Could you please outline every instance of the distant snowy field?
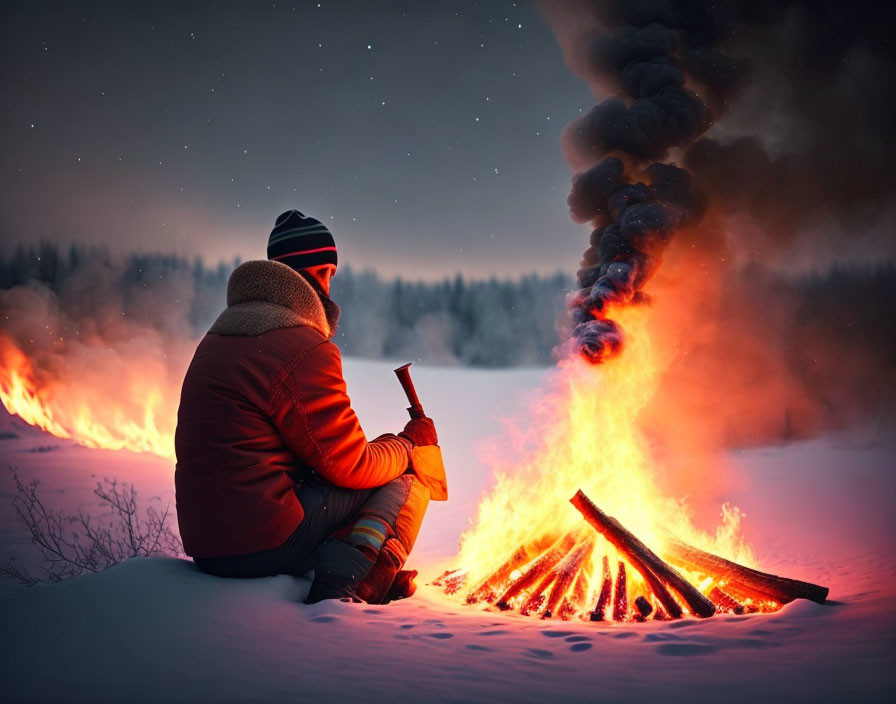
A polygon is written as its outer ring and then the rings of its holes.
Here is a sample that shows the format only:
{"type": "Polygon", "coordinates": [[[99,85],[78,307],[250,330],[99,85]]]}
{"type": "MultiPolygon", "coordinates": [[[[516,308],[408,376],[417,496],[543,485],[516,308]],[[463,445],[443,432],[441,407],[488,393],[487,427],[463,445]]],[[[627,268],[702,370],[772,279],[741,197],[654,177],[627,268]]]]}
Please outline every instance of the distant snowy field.
{"type": "MultiPolygon", "coordinates": [[[[5,701],[31,700],[336,701],[692,702],[727,701],[891,701],[896,694],[896,549],[896,439],[891,426],[880,425],[790,445],[731,453],[744,475],[728,498],[746,512],[745,531],[766,570],[830,586],[830,605],[795,602],[776,614],[625,625],[541,621],[459,605],[426,585],[412,599],[383,607],[340,602],[301,606],[307,581],[286,577],[255,580],[222,580],[199,573],[189,562],[167,559],[133,560],[103,573],[30,589],[0,583],[0,620],[3,630],[0,693],[5,701]]],[[[450,478],[451,501],[431,506],[410,562],[427,582],[450,565],[459,539],[491,477],[476,455],[478,442],[501,433],[501,422],[539,382],[541,370],[491,371],[413,367],[423,405],[437,423],[450,478]]],[[[55,509],[91,505],[95,479],[110,476],[135,483],[143,497],[172,498],[172,466],[154,456],[87,450],[32,430],[16,419],[0,418],[0,447],[3,463],[43,482],[42,495],[55,509]],[[35,453],[34,448],[56,445],[58,449],[35,453]]],[[[355,407],[369,436],[399,429],[406,420],[404,399],[388,363],[346,360],[346,375],[355,407]]],[[[12,484],[8,471],[0,472],[0,560],[34,553],[11,511],[12,484]]]]}

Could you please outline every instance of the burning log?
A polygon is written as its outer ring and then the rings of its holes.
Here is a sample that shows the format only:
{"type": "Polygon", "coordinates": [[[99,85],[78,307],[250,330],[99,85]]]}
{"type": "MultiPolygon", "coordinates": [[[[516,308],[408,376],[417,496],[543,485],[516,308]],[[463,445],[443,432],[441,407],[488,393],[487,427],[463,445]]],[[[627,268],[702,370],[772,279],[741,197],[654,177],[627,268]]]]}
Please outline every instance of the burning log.
{"type": "Polygon", "coordinates": [[[612,577],[610,571],[608,556],[604,555],[603,558],[602,583],[600,592],[594,608],[590,614],[590,621],[603,621],[605,616],[606,610],[609,603],[612,590],[612,577]]]}
{"type": "Polygon", "coordinates": [[[728,594],[718,587],[714,587],[707,596],[716,604],[718,611],[723,611],[732,612],[739,615],[745,612],[745,607],[728,594]]]}
{"type": "Polygon", "coordinates": [[[798,598],[807,599],[824,605],[829,592],[828,588],[813,584],[757,571],[703,551],[678,541],[673,541],[670,545],[669,558],[683,568],[698,571],[713,577],[721,582],[730,584],[728,588],[760,601],[773,601],[779,604],[786,604],[798,598]]]}
{"type": "Polygon", "coordinates": [[[559,609],[558,614],[562,620],[571,620],[582,607],[585,601],[587,594],[588,575],[590,572],[590,567],[585,567],[580,571],[578,576],[571,591],[563,600],[559,609]]]}
{"type": "Polygon", "coordinates": [[[635,600],[634,604],[639,614],[638,619],[640,621],[645,621],[647,618],[653,611],[653,607],[647,599],[643,596],[638,596],[635,600]]]}
{"type": "Polygon", "coordinates": [[[616,548],[642,576],[671,618],[679,618],[683,614],[681,609],[664,585],[668,585],[679,594],[694,614],[705,618],[716,614],[715,605],[686,580],[674,569],[663,561],[617,521],[600,510],[580,489],[570,501],[593,527],[612,543],[616,548]]]}
{"type": "Polygon", "coordinates": [[[725,589],[730,596],[741,602],[747,612],[752,613],[760,611],[775,611],[782,605],[769,595],[754,591],[747,588],[741,588],[737,585],[733,584],[725,584],[725,589]]]}
{"type": "MultiPolygon", "coordinates": [[[[469,593],[466,600],[468,604],[473,604],[483,601],[492,602],[496,596],[495,591],[502,586],[515,570],[533,560],[556,541],[556,535],[548,533],[535,540],[520,546],[507,561],[469,593]]],[[[570,539],[567,535],[565,539],[570,539]]]]}
{"type": "Polygon", "coordinates": [[[510,601],[548,574],[563,557],[568,548],[566,546],[574,542],[572,536],[567,535],[552,548],[541,556],[529,567],[527,571],[509,586],[501,598],[497,601],[496,606],[501,610],[507,610],[511,608],[510,601]]]}
{"type": "Polygon", "coordinates": [[[541,618],[550,618],[563,597],[565,597],[573,581],[579,574],[586,559],[593,548],[593,540],[587,539],[561,561],[556,570],[558,576],[545,605],[541,618]]]}
{"type": "Polygon", "coordinates": [[[570,593],[568,593],[561,604],[559,611],[559,616],[564,620],[569,620],[576,616],[585,607],[588,594],[588,588],[590,581],[590,576],[593,570],[593,565],[594,551],[592,542],[592,548],[588,553],[570,593]]]}
{"type": "Polygon", "coordinates": [[[527,615],[533,612],[537,612],[544,601],[544,593],[557,579],[557,572],[552,570],[547,573],[530,593],[520,609],[520,614],[527,615]]]}
{"type": "Polygon", "coordinates": [[[460,590],[466,579],[466,571],[462,569],[455,569],[446,571],[432,582],[433,585],[441,587],[447,594],[451,595],[460,590]]]}
{"type": "Polygon", "coordinates": [[[623,621],[628,610],[627,601],[627,584],[625,564],[623,561],[619,561],[617,575],[614,592],[612,617],[614,621],[623,621]]]}

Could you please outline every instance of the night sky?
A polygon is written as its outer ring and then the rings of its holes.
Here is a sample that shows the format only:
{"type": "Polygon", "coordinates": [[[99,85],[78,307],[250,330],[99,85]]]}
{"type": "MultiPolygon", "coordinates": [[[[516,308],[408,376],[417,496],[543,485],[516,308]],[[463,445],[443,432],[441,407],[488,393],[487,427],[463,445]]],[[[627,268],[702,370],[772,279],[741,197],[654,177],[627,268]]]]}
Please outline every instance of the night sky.
{"type": "Polygon", "coordinates": [[[439,277],[461,271],[473,277],[575,269],[590,228],[572,223],[565,204],[570,174],[558,144],[563,126],[595,103],[587,87],[569,72],[549,27],[528,2],[323,2],[84,3],[5,2],[2,9],[2,158],[0,164],[3,246],[39,241],[105,243],[117,251],[146,250],[201,255],[210,261],[263,257],[268,233],[278,212],[293,206],[324,221],[335,234],[342,262],[415,278],[439,277]]]}

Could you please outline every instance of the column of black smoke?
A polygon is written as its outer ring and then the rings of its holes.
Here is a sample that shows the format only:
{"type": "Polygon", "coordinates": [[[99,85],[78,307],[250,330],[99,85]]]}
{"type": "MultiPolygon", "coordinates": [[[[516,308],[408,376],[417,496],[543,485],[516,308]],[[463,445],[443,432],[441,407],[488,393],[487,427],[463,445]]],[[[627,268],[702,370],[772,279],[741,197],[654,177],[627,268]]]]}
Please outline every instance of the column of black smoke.
{"type": "Polygon", "coordinates": [[[698,2],[694,0],[552,0],[539,3],[572,71],[602,99],[614,95],[568,128],[564,145],[566,160],[578,171],[570,201],[574,218],[594,222],[595,230],[579,276],[582,289],[572,298],[574,322],[579,327],[569,346],[599,360],[620,347],[620,329],[607,321],[620,306],[643,298],[642,288],[671,232],[667,225],[646,254],[631,240],[630,204],[613,202],[616,191],[642,181],[638,196],[661,206],[666,225],[676,222],[688,246],[676,247],[673,277],[654,282],[657,309],[679,316],[681,328],[664,327],[663,336],[675,363],[666,368],[643,418],[659,445],[694,469],[706,451],[706,470],[716,467],[715,449],[800,437],[859,421],[865,426],[896,411],[896,149],[896,44],[893,40],[894,8],[874,0],[806,0],[698,2]],[[700,216],[701,198],[690,192],[690,205],[672,213],[649,164],[659,159],[686,168],[706,201],[704,220],[694,227],[681,227],[700,216]],[[616,262],[627,266],[614,276],[616,262]]]}
{"type": "Polygon", "coordinates": [[[603,30],[590,38],[584,53],[586,78],[594,78],[617,89],[618,96],[605,100],[568,126],[563,139],[575,162],[593,165],[574,176],[568,202],[573,220],[595,225],[577,275],[579,289],[567,298],[572,318],[572,348],[596,364],[620,351],[625,337],[619,325],[610,317],[614,308],[646,301],[642,288],[659,266],[663,250],[677,228],[700,219],[705,207],[704,197],[693,187],[688,171],[661,161],[671,149],[691,143],[710,127],[733,92],[743,85],[744,68],[712,46],[721,29],[700,2],[595,2],[584,8],[579,3],[562,3],[571,12],[591,11],[603,30]]]}

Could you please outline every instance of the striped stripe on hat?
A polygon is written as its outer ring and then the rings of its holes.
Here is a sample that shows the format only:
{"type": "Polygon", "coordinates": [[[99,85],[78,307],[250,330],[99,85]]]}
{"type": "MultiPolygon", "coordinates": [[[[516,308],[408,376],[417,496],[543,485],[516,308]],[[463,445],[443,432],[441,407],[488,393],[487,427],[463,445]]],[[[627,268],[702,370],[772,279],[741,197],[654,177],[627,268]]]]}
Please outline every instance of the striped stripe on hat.
{"type": "Polygon", "coordinates": [[[279,216],[270,235],[267,250],[268,259],[278,261],[298,270],[323,264],[337,265],[337,251],[333,237],[328,228],[315,218],[309,217],[297,210],[289,210],[279,216]]]}

